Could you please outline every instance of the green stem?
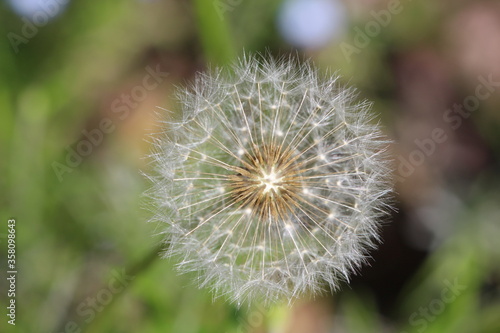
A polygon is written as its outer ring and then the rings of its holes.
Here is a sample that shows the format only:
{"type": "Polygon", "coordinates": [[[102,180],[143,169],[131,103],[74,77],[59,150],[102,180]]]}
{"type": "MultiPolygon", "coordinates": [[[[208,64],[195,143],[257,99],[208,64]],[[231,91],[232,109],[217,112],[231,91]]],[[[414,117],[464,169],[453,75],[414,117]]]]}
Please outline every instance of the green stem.
{"type": "Polygon", "coordinates": [[[165,250],[165,244],[161,244],[155,247],[142,258],[138,261],[125,270],[127,276],[133,277],[133,280],[125,286],[124,290],[114,296],[110,302],[110,303],[105,306],[102,311],[97,313],[93,321],[90,322],[84,331],[87,333],[98,332],[102,332],[100,326],[103,320],[107,315],[113,307],[117,300],[125,293],[126,289],[129,289],[137,279],[135,278],[145,271],[160,257],[159,253],[165,250]]]}

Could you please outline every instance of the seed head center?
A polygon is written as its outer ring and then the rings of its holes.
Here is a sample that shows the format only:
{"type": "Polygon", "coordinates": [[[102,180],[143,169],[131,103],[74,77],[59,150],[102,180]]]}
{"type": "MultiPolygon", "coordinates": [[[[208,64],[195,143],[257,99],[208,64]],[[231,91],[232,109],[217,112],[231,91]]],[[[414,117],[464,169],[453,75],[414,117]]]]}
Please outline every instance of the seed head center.
{"type": "Polygon", "coordinates": [[[278,193],[279,189],[282,185],[282,177],[279,177],[273,170],[269,174],[262,170],[262,177],[259,179],[260,181],[261,186],[264,186],[264,193],[267,193],[271,191],[278,193]]]}
{"type": "Polygon", "coordinates": [[[284,218],[291,210],[295,204],[294,195],[300,188],[299,176],[295,164],[295,159],[289,151],[283,151],[281,147],[273,145],[265,145],[260,147],[254,147],[251,152],[246,154],[241,167],[236,168],[237,174],[230,176],[231,184],[231,190],[234,198],[244,207],[251,210],[253,214],[263,218],[284,218]]]}

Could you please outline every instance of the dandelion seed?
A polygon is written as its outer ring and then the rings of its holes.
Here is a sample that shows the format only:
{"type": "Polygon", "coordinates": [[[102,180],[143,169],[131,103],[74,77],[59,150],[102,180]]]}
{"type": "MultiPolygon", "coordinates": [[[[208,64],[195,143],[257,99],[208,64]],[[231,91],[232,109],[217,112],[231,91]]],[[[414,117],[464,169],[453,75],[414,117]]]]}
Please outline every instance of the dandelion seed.
{"type": "Polygon", "coordinates": [[[216,296],[225,295],[238,304],[244,301],[260,301],[268,303],[284,298],[290,301],[306,293],[319,293],[328,287],[333,290],[366,260],[366,251],[377,244],[379,219],[388,208],[387,195],[391,190],[384,153],[387,144],[369,115],[369,103],[355,103],[353,90],[340,87],[335,76],[322,79],[309,63],[301,64],[293,60],[272,61],[254,57],[247,57],[234,66],[229,74],[222,71],[199,75],[192,89],[180,92],[182,111],[181,119],[167,125],[165,136],[156,141],[153,158],[157,173],[152,178],[154,185],[150,193],[156,199],[158,220],[170,247],[166,255],[178,258],[180,271],[199,271],[201,285],[212,287],[216,296]]]}

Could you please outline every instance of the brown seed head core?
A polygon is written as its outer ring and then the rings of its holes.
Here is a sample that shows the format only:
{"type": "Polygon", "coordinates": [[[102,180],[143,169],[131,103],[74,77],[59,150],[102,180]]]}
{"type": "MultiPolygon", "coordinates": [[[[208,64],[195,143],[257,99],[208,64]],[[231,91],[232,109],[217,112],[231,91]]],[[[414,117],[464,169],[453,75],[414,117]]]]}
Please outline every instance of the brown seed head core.
{"type": "Polygon", "coordinates": [[[249,212],[253,215],[265,220],[284,219],[297,207],[297,193],[301,187],[301,183],[298,168],[296,162],[296,156],[288,149],[283,150],[283,146],[271,144],[264,144],[260,146],[255,146],[248,152],[247,152],[242,160],[242,167],[234,169],[239,174],[229,176],[232,195],[236,201],[243,208],[249,208],[249,212]]]}

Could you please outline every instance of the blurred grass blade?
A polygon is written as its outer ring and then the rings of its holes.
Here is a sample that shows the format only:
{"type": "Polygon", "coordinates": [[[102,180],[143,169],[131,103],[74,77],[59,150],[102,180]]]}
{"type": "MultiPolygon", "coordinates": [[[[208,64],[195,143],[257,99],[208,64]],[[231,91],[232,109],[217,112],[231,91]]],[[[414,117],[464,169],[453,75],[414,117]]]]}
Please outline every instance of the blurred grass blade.
{"type": "Polygon", "coordinates": [[[198,25],[198,29],[201,41],[207,61],[212,64],[217,65],[224,65],[231,62],[235,57],[236,53],[230,35],[227,21],[217,9],[217,2],[204,0],[194,0],[194,8],[198,25]]]}

